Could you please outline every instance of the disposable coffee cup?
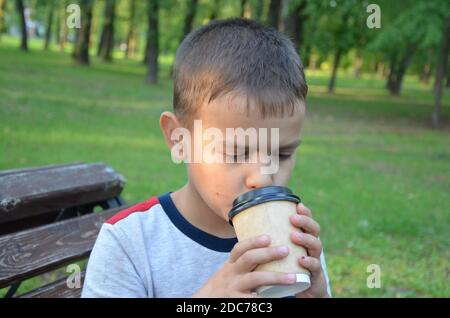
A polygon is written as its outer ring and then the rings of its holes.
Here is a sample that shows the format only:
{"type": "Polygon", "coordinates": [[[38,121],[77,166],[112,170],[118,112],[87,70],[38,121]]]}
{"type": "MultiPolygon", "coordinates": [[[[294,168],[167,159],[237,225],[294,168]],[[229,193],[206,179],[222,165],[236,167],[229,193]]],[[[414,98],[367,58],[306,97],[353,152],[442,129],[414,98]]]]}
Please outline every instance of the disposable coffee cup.
{"type": "Polygon", "coordinates": [[[290,216],[297,213],[296,208],[297,204],[301,201],[299,197],[293,194],[289,188],[277,186],[270,186],[268,187],[260,188],[247,192],[236,198],[233,202],[233,206],[229,213],[229,222],[234,228],[239,242],[240,241],[267,233],[271,238],[271,242],[270,246],[286,246],[290,249],[288,256],[280,260],[273,261],[269,263],[260,265],[254,270],[259,271],[267,271],[287,273],[292,273],[296,274],[296,283],[288,285],[273,285],[260,287],[256,291],[260,296],[274,298],[290,296],[308,289],[311,285],[310,276],[310,272],[299,265],[298,260],[301,256],[306,256],[307,252],[304,248],[293,243],[290,238],[290,233],[294,230],[299,231],[290,223],[290,216]]]}

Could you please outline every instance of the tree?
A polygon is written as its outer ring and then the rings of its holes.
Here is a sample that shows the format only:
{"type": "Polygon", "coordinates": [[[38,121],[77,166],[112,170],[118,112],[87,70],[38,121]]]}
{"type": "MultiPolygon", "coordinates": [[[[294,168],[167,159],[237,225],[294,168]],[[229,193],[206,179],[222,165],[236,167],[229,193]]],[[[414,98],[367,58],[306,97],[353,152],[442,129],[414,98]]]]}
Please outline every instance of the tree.
{"type": "Polygon", "coordinates": [[[253,0],[252,7],[252,19],[259,22],[262,22],[262,18],[264,6],[264,0],[253,0]]]}
{"type": "Polygon", "coordinates": [[[440,116],[441,102],[443,86],[444,72],[446,72],[448,65],[449,46],[450,28],[450,19],[448,16],[443,25],[442,31],[441,48],[439,58],[436,71],[436,78],[434,88],[434,106],[432,116],[432,124],[434,128],[439,128],[440,116]]]}
{"type": "MultiPolygon", "coordinates": [[[[182,36],[179,42],[180,44],[186,36],[190,33],[193,28],[194,19],[197,11],[197,8],[198,0],[189,0],[187,4],[187,10],[185,16],[183,29],[182,34],[182,36]]],[[[173,73],[173,65],[172,63],[170,70],[170,77],[172,77],[173,73]]]]}
{"type": "Polygon", "coordinates": [[[184,22],[183,33],[182,38],[180,42],[186,37],[186,35],[190,33],[193,28],[193,24],[197,9],[198,1],[199,0],[189,0],[188,2],[188,6],[184,22]]]}
{"type": "Polygon", "coordinates": [[[433,47],[437,47],[441,43],[442,33],[442,27],[450,9],[448,1],[442,0],[432,1],[420,0],[406,2],[407,6],[402,5],[401,9],[394,12],[395,17],[392,21],[373,41],[370,45],[372,49],[386,52],[389,60],[389,73],[387,78],[386,87],[392,95],[396,96],[400,95],[404,77],[415,55],[419,52],[428,50],[433,47]]]}
{"type": "Polygon", "coordinates": [[[83,65],[89,65],[89,58],[90,36],[92,22],[93,8],[94,0],[81,0],[81,11],[82,15],[81,20],[81,28],[82,29],[78,30],[78,35],[73,56],[75,60],[79,63],[83,65]]]}
{"type": "Polygon", "coordinates": [[[130,12],[129,23],[129,27],[127,35],[126,56],[126,58],[130,58],[134,56],[136,45],[136,38],[135,40],[136,34],[136,24],[135,26],[136,20],[136,0],[130,0],[129,7],[130,12]]]}
{"type": "Polygon", "coordinates": [[[220,7],[220,0],[213,0],[212,9],[210,15],[209,20],[213,20],[217,19],[218,15],[219,15],[220,7]]]}
{"type": "Polygon", "coordinates": [[[19,15],[20,20],[21,32],[21,40],[20,49],[26,51],[28,50],[28,42],[27,27],[24,9],[25,11],[23,0],[16,0],[16,8],[19,15]]]}
{"type": "Polygon", "coordinates": [[[52,27],[53,17],[55,4],[54,0],[49,0],[48,3],[49,4],[46,28],[45,34],[44,49],[44,50],[48,50],[51,37],[51,33],[52,27]]]}
{"type": "Polygon", "coordinates": [[[328,86],[328,92],[333,93],[335,88],[337,73],[342,57],[352,48],[361,46],[361,42],[366,31],[365,8],[364,4],[357,0],[348,0],[341,2],[321,0],[308,2],[308,10],[315,27],[318,31],[314,33],[313,41],[319,52],[323,55],[332,55],[332,68],[330,80],[328,86]]]}
{"type": "Polygon", "coordinates": [[[58,16],[60,17],[60,30],[61,30],[59,39],[59,43],[60,51],[63,52],[68,38],[68,32],[69,30],[67,26],[66,20],[67,16],[66,7],[68,2],[66,0],[65,4],[59,8],[58,16]]]}
{"type": "Polygon", "coordinates": [[[6,0],[0,0],[0,39],[4,29],[3,31],[4,21],[5,10],[6,4],[6,0]]]}
{"type": "Polygon", "coordinates": [[[240,0],[240,11],[239,16],[243,18],[245,14],[245,9],[247,2],[247,0],[240,0]]]}
{"type": "Polygon", "coordinates": [[[148,21],[147,44],[146,61],[148,69],[147,76],[147,81],[151,84],[157,83],[158,79],[158,64],[159,46],[158,44],[159,40],[159,34],[158,25],[159,21],[158,17],[159,13],[159,0],[148,0],[148,21]]]}
{"type": "Polygon", "coordinates": [[[281,8],[281,0],[271,0],[270,2],[268,16],[268,25],[269,25],[277,29],[278,29],[279,25],[281,8]]]}
{"type": "Polygon", "coordinates": [[[97,55],[102,57],[103,60],[108,61],[112,61],[112,52],[114,45],[114,26],[116,6],[116,0],[106,0],[104,14],[104,21],[102,29],[98,48],[97,55]]]}
{"type": "Polygon", "coordinates": [[[303,43],[304,27],[308,16],[306,12],[307,0],[289,0],[284,3],[287,5],[286,12],[286,16],[283,17],[281,25],[281,31],[285,32],[290,38],[293,42],[296,49],[298,51],[303,43]]]}

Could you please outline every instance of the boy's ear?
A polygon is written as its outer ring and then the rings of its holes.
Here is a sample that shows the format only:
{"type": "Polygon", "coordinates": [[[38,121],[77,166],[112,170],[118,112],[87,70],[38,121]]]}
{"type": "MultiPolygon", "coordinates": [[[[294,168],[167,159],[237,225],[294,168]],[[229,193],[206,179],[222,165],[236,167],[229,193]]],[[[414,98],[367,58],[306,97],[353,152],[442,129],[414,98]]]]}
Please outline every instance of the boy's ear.
{"type": "Polygon", "coordinates": [[[176,115],[171,112],[167,111],[166,111],[161,114],[160,119],[160,126],[164,136],[166,143],[170,150],[174,146],[176,142],[171,139],[172,134],[175,129],[177,128],[181,128],[182,127],[176,115]]]}

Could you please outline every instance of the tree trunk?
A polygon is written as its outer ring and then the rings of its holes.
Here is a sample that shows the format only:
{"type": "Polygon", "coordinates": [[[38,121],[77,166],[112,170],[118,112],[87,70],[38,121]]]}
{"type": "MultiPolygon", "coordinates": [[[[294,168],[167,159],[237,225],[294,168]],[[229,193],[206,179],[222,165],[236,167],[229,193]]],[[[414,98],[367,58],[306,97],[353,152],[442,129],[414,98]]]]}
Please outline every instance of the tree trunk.
{"type": "Polygon", "coordinates": [[[391,95],[395,96],[399,96],[400,95],[403,79],[407,69],[411,61],[416,49],[416,45],[409,45],[406,50],[404,55],[399,64],[397,68],[395,76],[392,78],[394,79],[390,88],[390,91],[391,95]]]}
{"type": "Polygon", "coordinates": [[[262,19],[264,1],[260,0],[253,0],[252,19],[261,23],[262,19]]]}
{"type": "Polygon", "coordinates": [[[93,0],[82,0],[81,3],[82,18],[81,19],[81,28],[78,33],[78,37],[76,45],[76,48],[74,52],[74,57],[76,61],[83,65],[89,65],[89,54],[90,38],[90,34],[92,22],[93,4],[93,0]]]}
{"type": "Polygon", "coordinates": [[[53,18],[54,8],[54,4],[55,6],[54,0],[51,0],[49,4],[49,13],[48,13],[46,29],[45,33],[44,50],[48,50],[51,37],[51,33],[53,18]]]}
{"type": "Polygon", "coordinates": [[[210,22],[212,20],[218,19],[217,18],[219,14],[220,8],[220,0],[214,0],[211,13],[209,18],[210,22]]]}
{"type": "Polygon", "coordinates": [[[0,38],[1,38],[3,30],[4,24],[5,8],[6,0],[0,0],[0,38]]]}
{"type": "Polygon", "coordinates": [[[114,45],[114,28],[115,12],[116,0],[107,0],[105,4],[104,19],[103,28],[102,26],[101,36],[98,48],[97,55],[102,57],[103,61],[112,61],[112,52],[114,45]]]}
{"type": "MultiPolygon", "coordinates": [[[[294,8],[290,8],[284,22],[284,31],[290,38],[292,41],[298,53],[303,42],[304,28],[305,22],[307,18],[305,12],[307,2],[304,0],[296,4],[294,8]]],[[[289,5],[289,2],[286,3],[289,5]]]]}
{"type": "Polygon", "coordinates": [[[186,35],[190,33],[193,27],[193,24],[197,9],[198,0],[190,0],[188,4],[188,8],[185,19],[184,24],[183,32],[183,36],[182,41],[186,36],[186,35]]]}
{"type": "Polygon", "coordinates": [[[448,19],[444,24],[442,35],[442,43],[436,70],[436,75],[434,89],[434,106],[432,116],[432,125],[434,128],[438,128],[440,123],[441,97],[442,98],[443,83],[444,73],[447,69],[448,65],[449,43],[450,29],[450,19],[448,19]]]}
{"type": "MultiPolygon", "coordinates": [[[[193,27],[193,24],[197,9],[198,0],[189,0],[188,4],[188,8],[186,14],[184,22],[183,33],[180,43],[184,40],[184,39],[191,31],[193,27]]],[[[173,75],[173,65],[172,63],[170,70],[170,77],[174,76],[173,75]]],[[[146,55],[145,59],[147,60],[148,57],[146,55]]],[[[148,43],[147,46],[148,48],[148,43]]]]}
{"type": "Polygon", "coordinates": [[[361,56],[359,55],[358,55],[354,58],[353,71],[353,77],[356,78],[356,79],[361,77],[362,68],[363,64],[363,60],[361,56]]]}
{"type": "Polygon", "coordinates": [[[428,84],[432,73],[431,63],[426,63],[423,68],[420,77],[420,81],[425,84],[428,84]]]}
{"type": "Polygon", "coordinates": [[[135,42],[136,44],[135,35],[135,24],[136,4],[136,0],[130,0],[130,13],[129,24],[129,28],[127,36],[126,55],[126,59],[133,57],[135,52],[135,42]]]}
{"type": "Polygon", "coordinates": [[[333,66],[331,78],[329,83],[328,90],[329,93],[333,93],[335,89],[335,85],[337,70],[340,62],[341,54],[341,49],[338,48],[335,52],[333,66]]]}
{"type": "Polygon", "coordinates": [[[276,29],[280,28],[279,27],[279,24],[281,8],[281,0],[271,0],[270,3],[269,7],[268,20],[268,24],[276,29]]]}
{"type": "Polygon", "coordinates": [[[447,64],[446,77],[446,88],[450,88],[450,64],[447,64]]]}
{"type": "Polygon", "coordinates": [[[247,1],[248,0],[240,0],[240,12],[239,16],[242,18],[244,17],[245,13],[245,8],[247,1]]]}
{"type": "Polygon", "coordinates": [[[62,30],[60,39],[59,43],[61,53],[62,52],[64,51],[67,41],[68,33],[68,28],[66,22],[66,9],[65,4],[62,8],[62,9],[59,14],[61,17],[61,26],[62,30]]]}
{"type": "Polygon", "coordinates": [[[16,0],[16,8],[20,18],[21,34],[21,42],[20,49],[26,51],[28,50],[28,41],[27,28],[26,21],[25,17],[23,0],[16,0]]]}
{"type": "Polygon", "coordinates": [[[56,24],[55,37],[55,41],[56,45],[59,45],[61,40],[61,18],[60,13],[57,7],[56,12],[56,24]]]}
{"type": "Polygon", "coordinates": [[[158,80],[158,59],[159,47],[158,43],[159,38],[158,25],[159,21],[158,17],[159,13],[159,4],[158,0],[149,0],[148,7],[148,29],[147,40],[148,46],[146,55],[148,56],[147,63],[148,70],[147,75],[147,81],[151,84],[156,84],[158,80]]]}
{"type": "Polygon", "coordinates": [[[395,80],[396,73],[396,69],[398,52],[396,51],[395,51],[391,54],[390,58],[389,71],[387,79],[386,86],[384,87],[390,91],[392,91],[395,80]]]}

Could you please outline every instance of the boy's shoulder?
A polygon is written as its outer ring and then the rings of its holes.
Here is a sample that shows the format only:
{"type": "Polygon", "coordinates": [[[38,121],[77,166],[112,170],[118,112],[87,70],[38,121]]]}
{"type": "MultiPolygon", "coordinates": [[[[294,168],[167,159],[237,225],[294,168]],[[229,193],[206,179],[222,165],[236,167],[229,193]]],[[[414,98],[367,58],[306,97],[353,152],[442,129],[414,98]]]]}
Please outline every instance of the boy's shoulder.
{"type": "Polygon", "coordinates": [[[150,211],[153,207],[158,205],[160,204],[159,199],[157,196],[153,196],[147,200],[140,202],[122,210],[111,217],[105,221],[105,225],[106,224],[114,225],[121,221],[126,219],[130,216],[136,213],[145,213],[150,212],[150,211]]]}

